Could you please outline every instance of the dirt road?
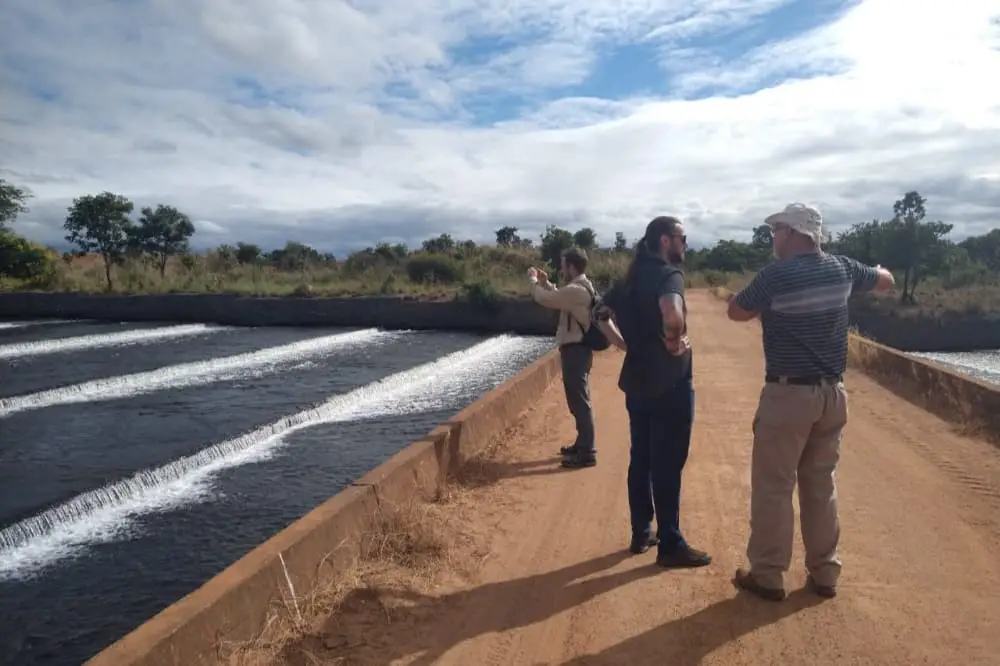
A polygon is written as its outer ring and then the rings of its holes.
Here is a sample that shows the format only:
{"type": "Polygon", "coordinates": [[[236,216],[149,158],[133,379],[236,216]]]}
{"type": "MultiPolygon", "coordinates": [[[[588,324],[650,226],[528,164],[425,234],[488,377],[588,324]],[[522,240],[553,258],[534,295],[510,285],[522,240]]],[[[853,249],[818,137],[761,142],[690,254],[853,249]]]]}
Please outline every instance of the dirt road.
{"type": "Polygon", "coordinates": [[[903,401],[859,373],[849,374],[850,420],[838,475],[844,568],[839,597],[825,602],[801,589],[804,577],[800,543],[786,584],[791,596],[780,605],[737,594],[729,579],[743,561],[748,529],[750,424],[764,373],[758,326],[728,322],[720,302],[701,292],[690,296],[692,338],[695,345],[696,425],[682,498],[682,526],[690,543],[713,554],[714,565],[698,570],[665,572],[653,565],[654,553],[629,557],[626,489],[628,431],[622,396],[615,384],[622,356],[607,352],[596,364],[593,381],[598,439],[598,467],[563,472],[554,454],[574,436],[559,385],[549,388],[513,441],[514,471],[502,484],[509,501],[498,507],[483,506],[476,520],[490,529],[490,553],[474,585],[412,600],[416,611],[369,628],[378,642],[346,662],[470,666],[563,664],[582,665],[807,664],[1000,664],[1000,451],[985,443],[957,435],[947,424],[903,401]]]}

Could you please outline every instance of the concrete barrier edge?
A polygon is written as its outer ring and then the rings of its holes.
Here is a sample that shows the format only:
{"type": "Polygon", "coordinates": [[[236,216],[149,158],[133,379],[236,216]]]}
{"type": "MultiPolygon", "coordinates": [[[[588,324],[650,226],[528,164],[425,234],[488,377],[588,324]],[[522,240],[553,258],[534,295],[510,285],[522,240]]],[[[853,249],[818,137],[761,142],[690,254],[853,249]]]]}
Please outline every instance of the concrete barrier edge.
{"type": "Polygon", "coordinates": [[[255,548],[198,588],[168,607],[87,661],[87,666],[197,666],[217,663],[224,644],[249,641],[260,632],[272,604],[290,602],[289,579],[299,596],[313,588],[327,567],[336,570],[350,566],[359,556],[362,535],[371,528],[379,506],[400,504],[422,496],[430,498],[463,461],[487,448],[491,440],[509,428],[561,371],[558,352],[553,349],[475,402],[255,548]]]}

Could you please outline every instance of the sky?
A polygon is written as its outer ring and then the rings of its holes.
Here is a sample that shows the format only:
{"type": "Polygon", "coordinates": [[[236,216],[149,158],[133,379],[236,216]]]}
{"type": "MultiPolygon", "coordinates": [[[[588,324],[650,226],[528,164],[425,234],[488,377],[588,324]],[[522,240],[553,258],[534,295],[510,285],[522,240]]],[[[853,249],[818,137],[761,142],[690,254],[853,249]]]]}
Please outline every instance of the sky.
{"type": "Polygon", "coordinates": [[[954,224],[956,240],[1000,224],[1000,0],[196,0],[4,0],[4,39],[0,47],[0,177],[31,190],[34,197],[15,227],[33,240],[59,244],[66,210],[76,196],[108,190],[126,195],[139,206],[174,205],[194,220],[196,248],[243,241],[274,248],[294,239],[337,254],[384,242],[411,244],[444,232],[462,240],[491,241],[496,229],[510,224],[534,239],[551,223],[571,230],[591,226],[605,245],[620,231],[635,239],[652,216],[681,216],[694,246],[726,238],[747,240],[766,215],[796,200],[819,206],[832,233],[858,222],[891,216],[893,201],[914,188],[927,198],[928,217],[954,224]]]}

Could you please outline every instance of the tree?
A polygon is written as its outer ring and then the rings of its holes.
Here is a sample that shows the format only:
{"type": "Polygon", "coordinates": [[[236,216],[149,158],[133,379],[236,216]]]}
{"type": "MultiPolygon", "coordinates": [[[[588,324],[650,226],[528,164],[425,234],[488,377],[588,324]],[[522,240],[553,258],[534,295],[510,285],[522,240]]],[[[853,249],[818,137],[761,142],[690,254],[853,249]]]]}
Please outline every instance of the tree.
{"type": "Polygon", "coordinates": [[[112,264],[120,263],[128,250],[134,234],[133,230],[134,226],[129,217],[133,209],[133,203],[124,196],[107,192],[96,195],[87,195],[74,199],[73,205],[67,209],[69,213],[63,227],[67,231],[66,240],[76,245],[82,253],[98,252],[104,260],[108,291],[113,290],[113,284],[111,270],[112,264]]]}
{"type": "Polygon", "coordinates": [[[871,265],[882,263],[889,263],[886,256],[885,239],[883,224],[878,220],[874,218],[871,222],[854,224],[848,229],[840,233],[836,241],[836,251],[863,263],[871,265]]]}
{"type": "Polygon", "coordinates": [[[773,232],[770,226],[765,223],[754,228],[751,243],[752,246],[757,249],[771,251],[772,247],[773,232]]]}
{"type": "Polygon", "coordinates": [[[158,205],[155,210],[148,207],[142,208],[138,226],[133,229],[133,237],[136,244],[142,251],[155,257],[161,274],[162,279],[165,275],[165,270],[169,257],[187,252],[189,239],[194,234],[195,228],[189,217],[171,206],[158,205]]]}
{"type": "Polygon", "coordinates": [[[596,247],[596,232],[589,227],[578,230],[573,236],[573,244],[584,250],[591,250],[596,247]]]}
{"type": "Polygon", "coordinates": [[[560,267],[561,254],[574,245],[574,235],[568,231],[552,225],[548,225],[545,231],[541,236],[541,255],[543,260],[549,263],[553,270],[558,271],[560,267]]]}
{"type": "Polygon", "coordinates": [[[704,253],[700,267],[706,269],[730,272],[740,272],[750,270],[759,270],[766,262],[768,257],[762,255],[759,249],[749,244],[732,240],[719,240],[716,245],[704,253]]]}
{"type": "Polygon", "coordinates": [[[236,261],[242,265],[258,263],[262,255],[262,251],[260,247],[254,244],[239,242],[236,247],[235,254],[236,261]]]}
{"type": "Polygon", "coordinates": [[[509,247],[516,246],[520,243],[520,239],[518,235],[518,228],[511,226],[504,226],[496,231],[496,245],[504,247],[509,247]]]}
{"type": "Polygon", "coordinates": [[[307,265],[319,263],[321,259],[321,255],[312,247],[296,241],[288,241],[284,248],[273,251],[268,255],[268,259],[280,268],[284,270],[304,270],[307,265]]]}
{"type": "Polygon", "coordinates": [[[438,237],[426,240],[422,244],[423,251],[429,253],[447,253],[451,251],[455,248],[455,240],[448,234],[441,234],[438,237]]]}
{"type": "Polygon", "coordinates": [[[19,214],[27,212],[26,201],[31,198],[31,194],[25,190],[17,187],[3,179],[0,179],[0,231],[7,228],[8,223],[13,223],[19,214]]]}
{"type": "Polygon", "coordinates": [[[613,248],[615,252],[627,252],[629,249],[626,237],[623,232],[615,232],[615,239],[613,248]]]}
{"type": "Polygon", "coordinates": [[[940,269],[946,261],[947,249],[943,239],[952,230],[952,225],[939,222],[924,222],[926,200],[915,191],[909,191],[893,205],[894,217],[891,221],[882,224],[880,234],[883,240],[886,257],[891,256],[896,268],[903,273],[903,285],[900,301],[905,304],[915,304],[915,289],[923,277],[940,269]]]}
{"type": "Polygon", "coordinates": [[[994,271],[1000,271],[1000,229],[994,229],[983,235],[970,237],[964,240],[959,244],[967,253],[970,260],[984,265],[994,271]]]}
{"type": "Polygon", "coordinates": [[[373,250],[373,253],[390,263],[396,263],[401,261],[408,256],[408,249],[405,245],[401,244],[390,245],[389,243],[379,242],[373,250]]]}
{"type": "Polygon", "coordinates": [[[0,276],[5,276],[17,279],[36,279],[42,277],[53,268],[54,262],[51,255],[41,246],[31,243],[22,237],[5,230],[0,230],[0,276]]]}

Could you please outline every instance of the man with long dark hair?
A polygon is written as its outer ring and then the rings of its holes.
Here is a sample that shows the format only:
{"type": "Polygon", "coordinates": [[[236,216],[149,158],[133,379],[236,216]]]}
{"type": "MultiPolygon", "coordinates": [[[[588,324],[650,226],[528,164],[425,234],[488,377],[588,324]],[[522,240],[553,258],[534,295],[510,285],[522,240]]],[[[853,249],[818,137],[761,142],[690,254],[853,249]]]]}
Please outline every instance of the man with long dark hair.
{"type": "Polygon", "coordinates": [[[598,311],[601,329],[613,343],[625,346],[626,354],[617,386],[625,393],[630,425],[630,461],[627,480],[632,533],[630,550],[637,554],[645,552],[652,546],[658,546],[657,563],[665,567],[696,567],[708,565],[712,560],[708,554],[691,547],[683,537],[679,524],[679,508],[682,472],[688,456],[694,413],[691,345],[687,334],[683,263],[687,243],[683,223],[674,217],[660,216],[649,222],[624,281],[610,290],[598,311]],[[613,319],[621,332],[620,339],[609,321],[613,319]],[[651,525],[655,514],[658,532],[653,535],[651,525]]]}

